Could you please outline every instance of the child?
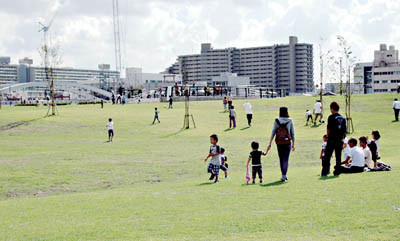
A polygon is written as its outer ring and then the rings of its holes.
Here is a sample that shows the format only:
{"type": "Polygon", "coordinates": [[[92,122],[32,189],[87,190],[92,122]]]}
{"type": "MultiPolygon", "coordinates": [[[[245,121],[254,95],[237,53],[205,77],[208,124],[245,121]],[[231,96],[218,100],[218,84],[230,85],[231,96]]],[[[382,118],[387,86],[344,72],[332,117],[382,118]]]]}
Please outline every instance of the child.
{"type": "Polygon", "coordinates": [[[157,108],[155,108],[155,114],[154,119],[152,124],[154,125],[154,124],[157,119],[159,124],[160,123],[159,116],[158,117],[159,112],[157,108]]]}
{"type": "Polygon", "coordinates": [[[348,144],[350,148],[350,150],[346,158],[347,159],[340,164],[345,164],[345,166],[335,167],[335,169],[334,174],[337,175],[341,173],[359,173],[364,172],[365,160],[365,158],[363,150],[359,147],[357,147],[357,140],[353,138],[349,138],[348,144]],[[351,165],[350,163],[351,160],[351,165]]]}
{"type": "Polygon", "coordinates": [[[230,122],[229,124],[229,128],[232,128],[232,123],[233,125],[234,130],[236,127],[236,112],[233,105],[230,107],[229,114],[229,118],[230,122]]]}
{"type": "Polygon", "coordinates": [[[114,134],[113,127],[113,122],[111,118],[110,117],[106,126],[108,129],[108,134],[109,140],[107,141],[112,142],[114,134]]]}
{"type": "Polygon", "coordinates": [[[359,138],[360,146],[363,150],[365,159],[365,166],[367,169],[367,170],[371,169],[372,159],[372,154],[368,146],[368,141],[367,137],[363,136],[359,138]]]}
{"type": "Polygon", "coordinates": [[[228,167],[227,158],[224,154],[225,150],[224,148],[221,148],[220,159],[221,164],[220,167],[221,170],[224,171],[225,175],[225,179],[229,178],[228,177],[228,171],[227,173],[228,167]]]}
{"type": "Polygon", "coordinates": [[[374,163],[374,167],[377,167],[377,160],[381,159],[380,158],[379,149],[379,140],[381,136],[380,135],[379,131],[375,130],[371,132],[372,136],[372,140],[370,140],[368,146],[370,149],[372,155],[372,159],[374,163]]]}
{"type": "Polygon", "coordinates": [[[211,159],[208,165],[207,169],[208,173],[211,173],[209,180],[213,180],[215,178],[214,184],[219,182],[218,175],[219,177],[219,170],[221,165],[220,158],[220,146],[217,145],[218,141],[218,135],[214,134],[210,136],[210,142],[212,145],[210,148],[209,154],[208,155],[204,161],[205,163],[211,156],[211,159]]]}
{"type": "Polygon", "coordinates": [[[323,142],[320,155],[320,159],[322,160],[325,155],[325,148],[326,150],[327,142],[328,138],[326,134],[323,136],[323,142]]]}
{"type": "Polygon", "coordinates": [[[310,110],[306,110],[306,116],[307,118],[306,125],[308,125],[308,121],[309,123],[310,119],[312,124],[313,122],[312,112],[310,110]]]}
{"type": "Polygon", "coordinates": [[[228,101],[226,97],[224,97],[223,101],[224,111],[227,111],[227,107],[228,101]]]}
{"type": "Polygon", "coordinates": [[[252,162],[252,184],[255,184],[256,175],[258,172],[258,176],[259,178],[261,184],[262,182],[262,174],[261,155],[267,156],[267,152],[264,153],[264,152],[258,150],[259,146],[259,143],[253,141],[251,144],[252,151],[249,156],[247,164],[247,169],[251,160],[252,162]]]}

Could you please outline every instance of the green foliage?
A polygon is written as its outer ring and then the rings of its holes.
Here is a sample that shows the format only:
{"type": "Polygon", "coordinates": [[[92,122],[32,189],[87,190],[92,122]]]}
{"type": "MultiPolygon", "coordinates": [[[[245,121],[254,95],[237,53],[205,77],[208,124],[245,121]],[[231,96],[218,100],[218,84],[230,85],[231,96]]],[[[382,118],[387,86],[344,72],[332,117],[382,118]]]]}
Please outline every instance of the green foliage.
{"type": "Polygon", "coordinates": [[[101,101],[82,101],[77,103],[79,104],[77,105],[81,105],[96,104],[101,104],[101,101]]]}
{"type": "MultiPolygon", "coordinates": [[[[305,109],[311,109],[317,97],[291,97],[280,99],[249,100],[253,106],[254,116],[253,126],[248,128],[242,100],[234,102],[238,118],[238,129],[228,130],[228,113],[224,113],[222,101],[190,102],[190,110],[195,119],[197,128],[183,131],[184,103],[175,103],[173,110],[166,110],[166,104],[105,105],[104,109],[94,106],[71,105],[59,107],[60,115],[44,118],[47,107],[29,108],[2,107],[0,115],[0,238],[7,240],[255,240],[399,240],[400,213],[397,209],[400,205],[400,161],[398,157],[400,134],[400,124],[393,121],[392,102],[395,94],[353,96],[353,118],[355,129],[354,137],[369,135],[373,129],[378,129],[383,137],[380,141],[382,160],[394,167],[392,172],[354,174],[320,179],[321,164],[319,154],[326,125],[305,126],[305,109]],[[295,123],[296,139],[296,150],[291,157],[287,183],[281,184],[278,158],[275,146],[263,161],[264,185],[245,185],[245,168],[252,140],[259,141],[261,150],[265,150],[272,126],[280,106],[287,106],[295,123]],[[225,148],[230,168],[228,180],[222,178],[219,184],[211,184],[203,161],[209,150],[209,134],[219,134],[219,144],[225,148]],[[114,118],[115,136],[113,143],[108,143],[106,125],[108,118],[114,118]],[[159,108],[161,124],[151,125],[154,115],[154,106],[159,108]]],[[[338,101],[344,111],[344,97],[324,97],[325,112],[332,100],[338,101]]]]}

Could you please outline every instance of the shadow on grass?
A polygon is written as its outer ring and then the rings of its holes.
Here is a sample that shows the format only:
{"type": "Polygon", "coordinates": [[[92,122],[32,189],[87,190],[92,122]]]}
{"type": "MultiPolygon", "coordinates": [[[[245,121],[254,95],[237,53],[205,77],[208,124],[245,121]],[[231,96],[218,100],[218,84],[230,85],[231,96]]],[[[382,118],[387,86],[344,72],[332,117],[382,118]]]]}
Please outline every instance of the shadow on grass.
{"type": "Polygon", "coordinates": [[[279,186],[287,183],[288,182],[283,182],[279,180],[280,181],[277,181],[265,184],[261,184],[260,186],[264,187],[279,186]]]}
{"type": "Polygon", "coordinates": [[[251,127],[245,127],[239,130],[243,131],[249,129],[251,127]]]}
{"type": "Polygon", "coordinates": [[[222,113],[228,113],[227,109],[226,111],[222,111],[218,113],[224,114],[222,113]]]}
{"type": "Polygon", "coordinates": [[[187,129],[180,129],[179,131],[166,135],[161,138],[167,138],[175,136],[185,131],[187,129]]]}
{"type": "Polygon", "coordinates": [[[0,131],[4,131],[9,130],[16,128],[20,126],[27,125],[33,122],[35,122],[52,116],[49,116],[45,115],[45,116],[29,120],[25,121],[20,121],[7,124],[3,126],[0,126],[0,131]]]}
{"type": "Polygon", "coordinates": [[[223,131],[226,132],[234,130],[233,128],[228,128],[223,131]]]}
{"type": "Polygon", "coordinates": [[[326,180],[335,179],[339,177],[340,176],[323,176],[318,179],[320,180],[326,180]]]}
{"type": "Polygon", "coordinates": [[[214,182],[206,182],[202,183],[197,185],[198,186],[206,186],[214,184],[214,182]]]}
{"type": "Polygon", "coordinates": [[[396,123],[400,121],[392,120],[391,123],[396,123]]]}
{"type": "Polygon", "coordinates": [[[309,127],[312,128],[318,128],[323,124],[319,123],[321,124],[315,124],[309,127]]]}

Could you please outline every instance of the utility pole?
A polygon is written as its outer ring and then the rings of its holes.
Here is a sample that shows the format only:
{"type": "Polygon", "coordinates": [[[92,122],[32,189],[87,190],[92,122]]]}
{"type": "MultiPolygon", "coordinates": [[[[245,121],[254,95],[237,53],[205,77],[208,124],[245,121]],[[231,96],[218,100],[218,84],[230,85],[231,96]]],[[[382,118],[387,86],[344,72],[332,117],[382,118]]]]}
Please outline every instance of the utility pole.
{"type": "MultiPolygon", "coordinates": [[[[322,52],[320,54],[320,101],[322,105],[322,96],[323,80],[323,57],[322,52]]],[[[322,51],[321,46],[320,47],[320,52],[321,50],[322,51]]]]}
{"type": "MultiPolygon", "coordinates": [[[[114,35],[115,53],[115,57],[116,71],[117,71],[121,74],[121,47],[120,34],[119,9],[119,5],[118,0],[112,0],[113,8],[113,15],[114,35]]],[[[116,81],[114,80],[114,91],[116,94],[116,87],[115,82],[120,83],[119,78],[118,77],[116,81]]]]}

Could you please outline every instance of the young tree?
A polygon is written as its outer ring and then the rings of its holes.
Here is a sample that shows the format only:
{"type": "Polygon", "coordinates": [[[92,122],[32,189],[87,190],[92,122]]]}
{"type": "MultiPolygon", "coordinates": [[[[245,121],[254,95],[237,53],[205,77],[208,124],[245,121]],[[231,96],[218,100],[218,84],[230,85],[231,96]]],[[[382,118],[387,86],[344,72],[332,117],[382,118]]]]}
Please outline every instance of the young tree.
{"type": "Polygon", "coordinates": [[[337,36],[339,48],[339,52],[344,61],[344,68],[343,68],[346,81],[346,89],[342,89],[345,94],[346,103],[346,107],[345,112],[348,125],[348,132],[353,134],[354,130],[352,119],[351,116],[351,97],[352,93],[351,88],[351,84],[350,86],[352,76],[356,62],[356,57],[354,56],[350,46],[345,39],[345,38],[339,35],[340,36],[337,36]]]}
{"type": "MultiPolygon", "coordinates": [[[[55,78],[54,73],[54,69],[62,63],[62,57],[60,53],[60,46],[58,42],[53,43],[52,39],[45,34],[43,44],[39,50],[42,60],[42,64],[44,68],[45,80],[48,84],[50,91],[52,115],[56,114],[55,91],[54,84],[55,78]]],[[[50,109],[50,104],[49,107],[47,114],[49,113],[50,109]]]]}

